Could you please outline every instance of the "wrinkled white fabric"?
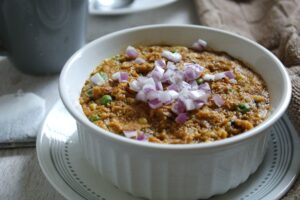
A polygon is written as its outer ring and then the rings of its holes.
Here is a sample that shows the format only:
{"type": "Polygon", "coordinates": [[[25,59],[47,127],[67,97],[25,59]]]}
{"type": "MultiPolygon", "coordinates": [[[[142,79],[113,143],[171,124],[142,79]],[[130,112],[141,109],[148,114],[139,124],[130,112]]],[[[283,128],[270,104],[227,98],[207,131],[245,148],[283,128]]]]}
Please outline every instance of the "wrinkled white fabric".
{"type": "Polygon", "coordinates": [[[18,92],[15,94],[9,94],[0,96],[0,143],[5,142],[10,142],[23,141],[30,138],[35,138],[41,123],[44,118],[45,114],[45,100],[42,98],[32,93],[26,93],[18,92]]]}

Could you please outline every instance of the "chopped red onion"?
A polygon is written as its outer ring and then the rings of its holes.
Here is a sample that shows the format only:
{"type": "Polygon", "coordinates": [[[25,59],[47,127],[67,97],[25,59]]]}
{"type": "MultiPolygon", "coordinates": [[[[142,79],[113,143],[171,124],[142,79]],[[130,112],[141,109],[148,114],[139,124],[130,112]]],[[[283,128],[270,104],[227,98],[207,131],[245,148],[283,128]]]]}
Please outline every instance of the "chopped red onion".
{"type": "Polygon", "coordinates": [[[142,89],[142,91],[146,94],[150,93],[148,92],[155,91],[156,90],[156,86],[151,84],[145,84],[142,89]]]}
{"type": "Polygon", "coordinates": [[[135,138],[139,141],[148,141],[148,140],[147,136],[143,133],[141,134],[140,134],[135,138]]]}
{"type": "Polygon", "coordinates": [[[128,138],[137,137],[137,131],[123,131],[125,136],[128,138]]]}
{"type": "Polygon", "coordinates": [[[224,105],[225,102],[224,101],[220,95],[214,95],[213,98],[214,103],[219,107],[222,107],[220,106],[224,105]]]}
{"type": "Polygon", "coordinates": [[[164,59],[160,59],[155,61],[155,66],[162,67],[160,68],[165,68],[166,67],[166,63],[164,59]]]}
{"type": "Polygon", "coordinates": [[[173,90],[166,90],[168,91],[164,91],[166,92],[171,96],[173,100],[177,99],[179,95],[179,93],[173,90]]]}
{"type": "Polygon", "coordinates": [[[167,89],[171,91],[173,90],[179,92],[180,90],[180,89],[179,85],[175,84],[172,84],[168,86],[167,89]]]}
{"type": "Polygon", "coordinates": [[[128,73],[126,72],[120,72],[120,77],[119,81],[122,82],[127,82],[129,77],[128,73]]]}
{"type": "Polygon", "coordinates": [[[186,122],[189,118],[187,114],[188,113],[180,113],[175,119],[176,122],[178,123],[182,123],[186,122]]]}
{"type": "Polygon", "coordinates": [[[199,65],[200,64],[192,63],[184,63],[184,65],[183,65],[185,70],[189,68],[194,70],[195,71],[199,73],[203,71],[204,69],[205,68],[199,65]]]}
{"type": "Polygon", "coordinates": [[[149,107],[153,109],[155,109],[161,107],[163,105],[161,101],[158,99],[151,99],[153,100],[149,100],[148,103],[149,107]]]}
{"type": "Polygon", "coordinates": [[[171,108],[172,111],[177,114],[181,113],[186,112],[186,109],[184,104],[181,100],[177,100],[173,105],[171,108]]]}
{"type": "Polygon", "coordinates": [[[191,99],[181,99],[181,100],[184,104],[187,111],[194,110],[195,109],[195,105],[193,100],[191,99]]]}
{"type": "Polygon", "coordinates": [[[136,92],[138,92],[141,88],[141,87],[138,81],[136,80],[134,80],[130,82],[129,85],[130,89],[136,92]]]}
{"type": "Polygon", "coordinates": [[[184,72],[182,71],[178,71],[171,77],[170,78],[170,82],[173,83],[179,83],[183,81],[184,79],[184,72]]]}
{"type": "Polygon", "coordinates": [[[197,81],[193,80],[195,81],[193,81],[190,83],[192,91],[193,90],[197,90],[199,87],[197,81]]]}
{"type": "Polygon", "coordinates": [[[134,47],[130,46],[128,46],[126,50],[126,56],[130,58],[137,58],[138,56],[138,52],[134,47]]]}
{"type": "Polygon", "coordinates": [[[201,108],[204,104],[204,102],[200,101],[194,101],[195,107],[195,109],[197,109],[201,108]]]}
{"type": "Polygon", "coordinates": [[[156,91],[152,90],[147,93],[145,93],[146,97],[147,100],[150,101],[155,99],[159,99],[160,96],[159,91],[156,91]]]}
{"type": "Polygon", "coordinates": [[[120,82],[127,82],[128,80],[128,73],[126,72],[117,72],[113,74],[112,75],[112,79],[114,80],[118,80],[120,82]]]}
{"type": "Polygon", "coordinates": [[[205,92],[210,92],[211,90],[211,89],[208,83],[206,82],[202,84],[197,87],[201,90],[207,91],[205,92]]]}
{"type": "Polygon", "coordinates": [[[186,81],[192,81],[196,79],[200,76],[199,72],[198,72],[192,68],[186,68],[184,71],[184,77],[186,81]]]}
{"type": "Polygon", "coordinates": [[[207,44],[207,42],[201,39],[198,39],[194,44],[193,42],[192,48],[197,51],[201,52],[202,51],[206,48],[207,44]]]}
{"type": "Polygon", "coordinates": [[[168,104],[172,102],[172,100],[173,100],[171,95],[166,91],[162,92],[160,94],[159,100],[164,104],[168,104]]]}
{"type": "Polygon", "coordinates": [[[147,100],[146,95],[142,90],[138,92],[136,96],[136,99],[140,101],[146,102],[147,100]]]}
{"type": "Polygon", "coordinates": [[[203,80],[206,81],[214,81],[215,76],[211,74],[206,74],[203,76],[203,80]]]}
{"type": "Polygon", "coordinates": [[[98,73],[94,74],[90,79],[95,85],[101,85],[105,83],[105,81],[102,76],[98,73]]]}
{"type": "Polygon", "coordinates": [[[177,68],[175,64],[173,63],[174,62],[168,61],[167,65],[167,69],[169,69],[176,70],[177,68]]]}
{"type": "Polygon", "coordinates": [[[142,87],[147,84],[152,85],[153,85],[154,89],[156,86],[154,79],[150,77],[151,78],[144,77],[140,77],[139,76],[138,81],[142,87]]]}
{"type": "Polygon", "coordinates": [[[230,79],[234,79],[235,77],[234,73],[231,71],[227,71],[223,73],[230,79]]]}
{"type": "Polygon", "coordinates": [[[146,62],[143,58],[139,58],[139,57],[135,59],[134,62],[138,64],[142,64],[146,62]]]}
{"type": "Polygon", "coordinates": [[[209,96],[202,90],[193,90],[195,91],[190,91],[189,93],[189,97],[194,100],[203,100],[203,101],[209,96]]]}
{"type": "Polygon", "coordinates": [[[191,85],[188,83],[184,81],[183,81],[179,83],[178,84],[181,90],[185,90],[183,89],[187,90],[190,90],[191,89],[191,85]]]}
{"type": "Polygon", "coordinates": [[[158,66],[154,66],[156,67],[146,76],[151,77],[155,80],[158,81],[160,81],[163,77],[164,73],[164,69],[161,67],[157,65],[158,66]]]}
{"type": "Polygon", "coordinates": [[[162,91],[163,90],[163,86],[161,82],[159,81],[155,82],[156,84],[156,90],[158,90],[162,91]]]}
{"type": "Polygon", "coordinates": [[[171,69],[167,69],[163,75],[162,79],[160,80],[163,82],[165,82],[170,81],[171,77],[175,74],[175,71],[171,69]]]}
{"type": "Polygon", "coordinates": [[[214,74],[214,81],[219,80],[220,80],[226,77],[225,73],[223,72],[218,73],[214,74]]]}
{"type": "Polygon", "coordinates": [[[180,61],[182,58],[181,54],[177,53],[178,52],[173,53],[169,51],[165,50],[162,52],[162,56],[169,60],[170,61],[175,62],[175,63],[180,61]]]}

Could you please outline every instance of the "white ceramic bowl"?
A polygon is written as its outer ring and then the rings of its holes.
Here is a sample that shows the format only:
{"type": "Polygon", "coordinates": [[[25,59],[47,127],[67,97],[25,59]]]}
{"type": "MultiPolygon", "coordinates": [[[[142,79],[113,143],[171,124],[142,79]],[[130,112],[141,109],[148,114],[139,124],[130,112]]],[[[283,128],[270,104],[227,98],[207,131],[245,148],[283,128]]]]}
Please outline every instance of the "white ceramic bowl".
{"type": "Polygon", "coordinates": [[[267,146],[268,133],[270,128],[282,115],[289,104],[291,93],[291,85],[287,72],[279,60],[270,52],[256,43],[237,35],[212,28],[189,25],[157,25],[140,27],[124,30],[107,35],[92,42],[75,53],[65,65],[61,74],[59,86],[61,98],[67,109],[77,121],[79,138],[81,147],[88,162],[106,178],[121,189],[134,195],[154,199],[181,199],[185,200],[203,198],[207,198],[213,195],[224,193],[242,183],[256,170],[263,159],[267,146]],[[89,121],[84,115],[78,100],[81,89],[92,70],[105,58],[118,54],[129,45],[137,45],[164,44],[189,46],[199,38],[206,40],[211,48],[225,52],[250,64],[255,71],[262,76],[266,83],[271,97],[272,113],[266,121],[249,131],[234,137],[206,144],[172,145],[165,145],[135,141],[109,132],[98,127],[89,121]]]}

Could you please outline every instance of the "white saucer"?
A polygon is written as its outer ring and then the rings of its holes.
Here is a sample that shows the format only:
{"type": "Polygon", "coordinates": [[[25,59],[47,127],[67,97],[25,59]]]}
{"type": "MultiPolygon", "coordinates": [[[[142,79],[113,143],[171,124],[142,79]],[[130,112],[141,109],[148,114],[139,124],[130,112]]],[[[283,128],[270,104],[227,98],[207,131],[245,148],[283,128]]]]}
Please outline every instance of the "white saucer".
{"type": "MultiPolygon", "coordinates": [[[[76,121],[68,114],[60,100],[52,109],[48,115],[42,127],[37,140],[37,153],[40,165],[47,178],[54,187],[59,192],[68,199],[75,200],[137,200],[139,199],[119,190],[110,183],[105,180],[87,163],[83,157],[78,140],[76,129],[76,121]]],[[[231,190],[225,194],[211,198],[209,200],[245,200],[252,199],[275,200],[281,198],[288,190],[294,181],[299,170],[300,162],[299,154],[300,150],[299,139],[288,118],[285,116],[274,125],[269,142],[269,146],[264,160],[258,171],[253,174],[246,182],[235,189],[231,190]]]]}
{"type": "Polygon", "coordinates": [[[96,3],[94,3],[94,0],[89,0],[89,12],[90,14],[101,15],[118,15],[131,13],[143,11],[160,7],[164,6],[171,3],[175,2],[177,0],[134,0],[134,2],[126,7],[121,8],[107,9],[99,7],[98,7],[96,3]]]}

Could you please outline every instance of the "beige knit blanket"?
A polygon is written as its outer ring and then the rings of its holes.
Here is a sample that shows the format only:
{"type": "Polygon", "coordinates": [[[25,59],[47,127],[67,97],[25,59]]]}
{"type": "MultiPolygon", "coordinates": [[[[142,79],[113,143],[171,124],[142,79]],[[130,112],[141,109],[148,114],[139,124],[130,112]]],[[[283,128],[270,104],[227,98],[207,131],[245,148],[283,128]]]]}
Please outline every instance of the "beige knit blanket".
{"type": "MultiPolygon", "coordinates": [[[[289,73],[292,82],[293,90],[292,100],[288,109],[288,114],[294,125],[296,130],[300,130],[300,0],[195,0],[200,23],[200,24],[227,30],[237,33],[260,43],[274,53],[283,63],[286,67],[289,73]]],[[[294,186],[283,199],[286,200],[295,200],[300,199],[300,181],[298,177],[298,180],[294,186]]]]}

